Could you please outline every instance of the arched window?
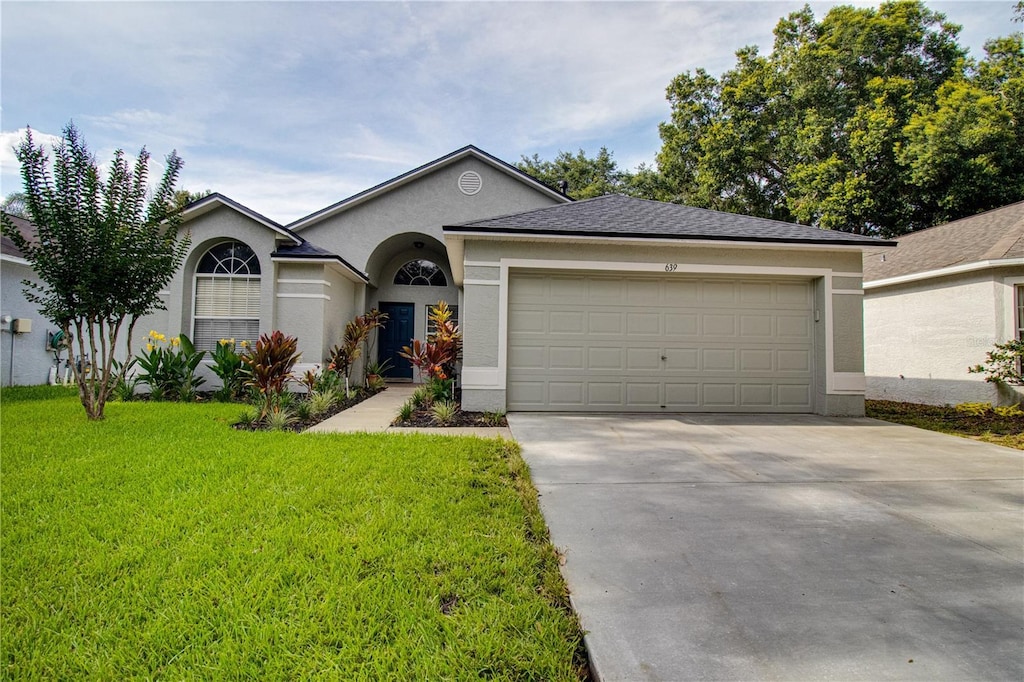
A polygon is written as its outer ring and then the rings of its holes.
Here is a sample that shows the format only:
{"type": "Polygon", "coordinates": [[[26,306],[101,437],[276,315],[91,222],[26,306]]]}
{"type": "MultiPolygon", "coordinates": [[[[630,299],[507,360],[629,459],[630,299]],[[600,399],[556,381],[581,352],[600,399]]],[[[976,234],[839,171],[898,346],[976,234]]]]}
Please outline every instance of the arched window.
{"type": "Polygon", "coordinates": [[[424,286],[437,286],[442,287],[447,286],[447,281],[443,271],[434,263],[427,260],[415,260],[407,263],[400,268],[394,277],[394,284],[401,285],[424,286]]]}
{"type": "Polygon", "coordinates": [[[195,282],[194,330],[193,341],[197,349],[213,351],[220,339],[233,338],[237,342],[244,340],[254,342],[259,334],[260,298],[260,279],[261,271],[258,258],[250,247],[240,242],[231,241],[217,244],[203,255],[196,270],[195,282]]]}

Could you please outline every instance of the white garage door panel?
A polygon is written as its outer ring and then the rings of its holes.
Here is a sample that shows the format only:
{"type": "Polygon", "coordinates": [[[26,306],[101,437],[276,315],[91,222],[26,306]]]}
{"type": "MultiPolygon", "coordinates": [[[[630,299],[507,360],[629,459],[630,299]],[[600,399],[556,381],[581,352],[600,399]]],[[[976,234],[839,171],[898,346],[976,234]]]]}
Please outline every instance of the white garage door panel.
{"type": "Polygon", "coordinates": [[[812,407],[813,338],[812,291],[810,281],[746,278],[628,277],[518,273],[512,276],[509,293],[508,402],[509,410],[705,411],[810,412],[812,407]]]}

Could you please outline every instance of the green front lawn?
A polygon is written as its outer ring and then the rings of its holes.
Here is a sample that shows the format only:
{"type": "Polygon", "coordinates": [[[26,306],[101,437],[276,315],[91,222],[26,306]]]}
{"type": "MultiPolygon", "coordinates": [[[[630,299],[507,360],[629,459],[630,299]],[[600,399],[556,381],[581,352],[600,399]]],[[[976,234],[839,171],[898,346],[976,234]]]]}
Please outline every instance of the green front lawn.
{"type": "Polygon", "coordinates": [[[571,613],[533,490],[515,445],[495,441],[418,435],[313,435],[235,431],[227,426],[239,409],[233,404],[117,403],[109,405],[105,422],[88,423],[76,397],[58,389],[4,389],[0,397],[0,540],[0,654],[4,679],[126,678],[339,679],[578,679],[581,668],[578,624],[571,613]]]}
{"type": "Polygon", "coordinates": [[[866,416],[925,429],[936,431],[1024,450],[1024,417],[1001,416],[992,411],[982,414],[971,414],[958,410],[952,406],[938,406],[877,400],[866,400],[866,416]]]}

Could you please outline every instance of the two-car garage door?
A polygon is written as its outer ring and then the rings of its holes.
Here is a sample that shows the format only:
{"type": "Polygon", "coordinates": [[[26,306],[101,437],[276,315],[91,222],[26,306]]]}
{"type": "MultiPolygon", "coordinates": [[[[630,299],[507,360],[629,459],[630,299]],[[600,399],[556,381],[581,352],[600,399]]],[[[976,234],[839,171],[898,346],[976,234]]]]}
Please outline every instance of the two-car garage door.
{"type": "Polygon", "coordinates": [[[625,411],[812,412],[814,356],[813,329],[813,292],[810,280],[793,279],[692,277],[683,275],[625,276],[594,274],[553,274],[521,272],[510,277],[508,320],[508,409],[524,411],[625,411]]]}

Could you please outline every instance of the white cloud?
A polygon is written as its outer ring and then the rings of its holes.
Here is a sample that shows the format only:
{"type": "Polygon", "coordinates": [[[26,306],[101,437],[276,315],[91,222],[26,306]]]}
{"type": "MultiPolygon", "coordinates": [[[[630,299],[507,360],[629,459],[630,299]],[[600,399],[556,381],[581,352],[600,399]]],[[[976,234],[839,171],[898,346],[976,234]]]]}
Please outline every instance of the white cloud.
{"type": "MultiPolygon", "coordinates": [[[[735,64],[734,50],[753,42],[770,51],[773,27],[781,17],[802,7],[804,0],[775,0],[758,2],[412,2],[4,3],[1,46],[4,69],[4,119],[54,131],[73,118],[102,161],[117,147],[134,154],[144,144],[157,160],[176,148],[186,162],[182,186],[220,191],[277,221],[295,219],[471,142],[513,163],[523,154],[550,157],[559,150],[609,148],[624,169],[652,159],[658,147],[657,122],[669,117],[663,91],[674,74],[700,67],[717,74],[735,64]]],[[[963,24],[972,41],[1009,32],[1010,2],[1002,3],[928,3],[963,24]]],[[[4,184],[20,185],[9,142],[18,131],[3,134],[0,156],[4,184]]],[[[819,18],[834,3],[811,4],[819,18]]]]}

